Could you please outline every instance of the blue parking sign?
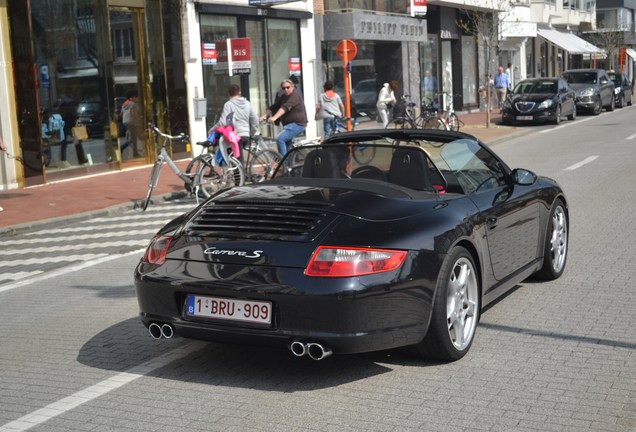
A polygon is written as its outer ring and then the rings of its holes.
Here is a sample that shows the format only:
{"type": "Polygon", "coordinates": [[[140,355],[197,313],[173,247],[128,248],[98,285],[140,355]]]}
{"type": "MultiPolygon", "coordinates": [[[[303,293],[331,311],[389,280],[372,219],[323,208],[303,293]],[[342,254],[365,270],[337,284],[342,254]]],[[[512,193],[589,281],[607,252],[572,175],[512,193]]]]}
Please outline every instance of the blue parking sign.
{"type": "Polygon", "coordinates": [[[42,87],[49,87],[50,82],[50,78],[48,65],[45,64],[40,66],[40,82],[42,87]]]}

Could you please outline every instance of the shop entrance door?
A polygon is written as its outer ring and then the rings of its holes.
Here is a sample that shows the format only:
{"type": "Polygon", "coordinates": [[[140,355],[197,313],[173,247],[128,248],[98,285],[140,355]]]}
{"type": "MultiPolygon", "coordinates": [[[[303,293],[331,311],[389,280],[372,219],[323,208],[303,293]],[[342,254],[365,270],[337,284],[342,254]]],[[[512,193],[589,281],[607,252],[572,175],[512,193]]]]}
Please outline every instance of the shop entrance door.
{"type": "Polygon", "coordinates": [[[14,68],[16,103],[19,124],[20,146],[24,177],[24,186],[30,186],[44,183],[44,154],[40,138],[40,119],[38,95],[38,70],[31,40],[31,32],[32,24],[30,6],[30,2],[22,0],[11,0],[9,4],[11,40],[14,68]]]}
{"type": "MultiPolygon", "coordinates": [[[[117,125],[117,137],[112,137],[115,147],[119,149],[117,155],[123,164],[146,162],[150,153],[146,147],[147,106],[151,104],[145,91],[147,80],[144,58],[145,58],[144,27],[144,9],[124,8],[109,8],[109,14],[111,39],[113,96],[114,121],[117,125]]],[[[112,135],[116,131],[113,126],[112,135]]]]}

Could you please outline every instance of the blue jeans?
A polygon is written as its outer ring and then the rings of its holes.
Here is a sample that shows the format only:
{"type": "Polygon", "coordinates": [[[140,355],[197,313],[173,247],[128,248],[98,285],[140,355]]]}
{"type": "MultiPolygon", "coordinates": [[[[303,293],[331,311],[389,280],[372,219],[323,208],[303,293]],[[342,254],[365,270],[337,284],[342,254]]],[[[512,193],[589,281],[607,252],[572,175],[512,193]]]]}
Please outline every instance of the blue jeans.
{"type": "Polygon", "coordinates": [[[296,123],[289,123],[283,127],[283,129],[278,135],[276,139],[278,151],[281,155],[285,155],[287,152],[293,138],[298,135],[305,131],[305,127],[301,126],[296,123]]]}
{"type": "Polygon", "coordinates": [[[325,137],[329,136],[332,131],[335,127],[336,123],[336,119],[334,118],[325,118],[324,120],[323,118],[324,128],[324,135],[325,137]]]}

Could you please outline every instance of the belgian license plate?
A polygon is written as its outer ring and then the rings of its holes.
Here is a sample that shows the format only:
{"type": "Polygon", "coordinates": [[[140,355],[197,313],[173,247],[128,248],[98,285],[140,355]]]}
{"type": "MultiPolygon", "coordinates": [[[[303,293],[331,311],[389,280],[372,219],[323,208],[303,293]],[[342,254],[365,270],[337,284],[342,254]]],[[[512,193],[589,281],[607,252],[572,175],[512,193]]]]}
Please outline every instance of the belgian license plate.
{"type": "Polygon", "coordinates": [[[533,116],[518,116],[517,115],[516,120],[521,121],[531,121],[533,120],[533,116]]]}
{"type": "Polygon", "coordinates": [[[266,302],[246,300],[242,300],[204,296],[188,295],[186,299],[186,316],[221,319],[231,321],[244,322],[262,324],[271,324],[272,306],[271,302],[266,302]]]}

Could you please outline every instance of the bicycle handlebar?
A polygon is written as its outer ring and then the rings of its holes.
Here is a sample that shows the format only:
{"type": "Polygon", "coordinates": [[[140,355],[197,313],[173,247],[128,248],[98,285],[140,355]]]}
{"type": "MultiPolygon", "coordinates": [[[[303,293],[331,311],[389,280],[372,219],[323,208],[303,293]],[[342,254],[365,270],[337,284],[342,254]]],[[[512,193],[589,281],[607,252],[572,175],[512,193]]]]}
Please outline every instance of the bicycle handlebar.
{"type": "Polygon", "coordinates": [[[149,122],[148,125],[148,129],[154,132],[160,136],[167,139],[172,140],[187,140],[188,136],[182,132],[178,135],[174,136],[166,134],[160,131],[154,124],[149,122]]]}

